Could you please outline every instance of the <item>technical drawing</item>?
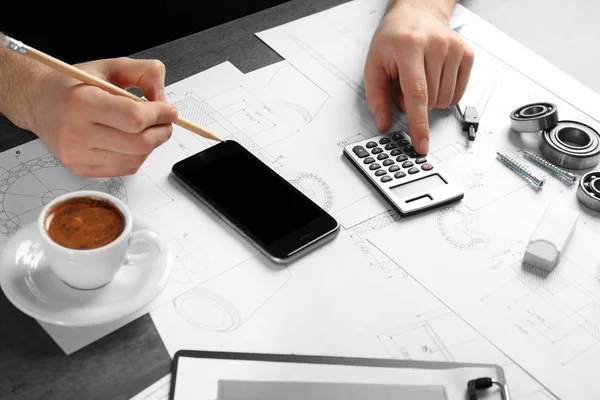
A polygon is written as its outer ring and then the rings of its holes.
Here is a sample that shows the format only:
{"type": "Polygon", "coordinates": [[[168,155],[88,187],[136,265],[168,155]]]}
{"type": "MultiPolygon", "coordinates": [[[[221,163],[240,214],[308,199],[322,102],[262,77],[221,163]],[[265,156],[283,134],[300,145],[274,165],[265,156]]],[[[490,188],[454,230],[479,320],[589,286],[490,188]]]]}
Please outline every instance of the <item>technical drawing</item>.
{"type": "Polygon", "coordinates": [[[388,278],[400,277],[407,278],[408,274],[395,262],[368,241],[364,239],[361,235],[367,232],[383,228],[399,220],[400,216],[395,212],[389,211],[369,219],[353,227],[350,231],[350,236],[358,247],[361,249],[362,253],[372,266],[379,268],[385,275],[388,278]]]}
{"type": "Polygon", "coordinates": [[[276,267],[270,268],[260,259],[253,257],[227,270],[174,299],[173,303],[178,314],[191,325],[203,330],[218,332],[229,332],[237,329],[250,319],[254,314],[284,287],[291,277],[287,267],[276,267]]]}
{"type": "Polygon", "coordinates": [[[173,250],[175,256],[175,260],[171,279],[181,284],[188,284],[197,281],[207,270],[210,266],[210,260],[207,251],[202,244],[192,238],[187,232],[182,235],[182,241],[177,240],[173,240],[169,243],[173,250]]]}
{"type": "Polygon", "coordinates": [[[585,225],[587,226],[600,235],[600,214],[596,214],[596,215],[589,219],[585,221],[585,225]]]}
{"type": "Polygon", "coordinates": [[[92,190],[106,192],[127,203],[127,190],[121,178],[113,178],[93,179],[78,177],[70,171],[52,154],[47,154],[21,163],[0,175],[0,234],[10,237],[18,230],[23,223],[28,222],[51,200],[63,194],[78,190],[92,190]]]}
{"type": "Polygon", "coordinates": [[[263,91],[275,98],[299,116],[303,122],[310,123],[316,116],[330,96],[311,81],[290,64],[281,66],[263,87],[263,91]]]}
{"type": "Polygon", "coordinates": [[[449,309],[446,307],[416,316],[415,320],[404,324],[391,330],[378,334],[377,337],[390,356],[394,358],[412,360],[454,362],[485,362],[493,346],[488,342],[471,327],[449,309]]]}
{"type": "Polygon", "coordinates": [[[480,300],[496,310],[513,324],[517,324],[524,331],[535,330],[546,342],[536,344],[544,347],[562,365],[567,365],[600,342],[600,302],[595,296],[569,276],[569,272],[574,270],[578,267],[567,258],[563,256],[559,265],[551,272],[523,264],[522,259],[527,244],[523,242],[518,242],[501,253],[491,258],[491,266],[498,276],[497,280],[501,285],[480,300]]]}
{"type": "MultiPolygon", "coordinates": [[[[181,98],[173,102],[181,116],[209,129],[220,135],[223,140],[235,140],[264,162],[274,168],[278,167],[279,158],[270,154],[265,148],[270,145],[286,138],[298,132],[298,130],[282,121],[277,120],[271,109],[263,103],[242,86],[238,85],[209,98],[203,98],[193,92],[188,92],[181,98]]],[[[186,146],[188,139],[199,141],[204,149],[211,146],[215,143],[197,135],[186,132],[182,134],[174,135],[175,139],[188,148],[193,149],[193,146],[186,146]]]]}
{"type": "Polygon", "coordinates": [[[456,107],[449,107],[449,108],[441,110],[440,111],[445,115],[447,124],[453,127],[461,127],[462,125],[461,121],[462,117],[458,112],[456,107]]]}
{"type": "Polygon", "coordinates": [[[364,84],[357,82],[350,77],[309,44],[303,41],[294,34],[288,36],[296,45],[317,62],[327,69],[330,73],[358,95],[364,100],[366,100],[366,94],[364,84]]]}
{"type": "Polygon", "coordinates": [[[322,208],[327,211],[331,210],[333,203],[333,194],[328,184],[318,175],[311,173],[298,173],[296,174],[287,174],[283,176],[284,178],[305,195],[322,208]]]}
{"type": "Polygon", "coordinates": [[[486,235],[476,230],[474,226],[477,220],[478,216],[477,212],[472,211],[465,207],[460,206],[444,207],[438,212],[437,219],[438,229],[440,233],[449,244],[460,250],[479,250],[487,247],[490,243],[486,235]]]}

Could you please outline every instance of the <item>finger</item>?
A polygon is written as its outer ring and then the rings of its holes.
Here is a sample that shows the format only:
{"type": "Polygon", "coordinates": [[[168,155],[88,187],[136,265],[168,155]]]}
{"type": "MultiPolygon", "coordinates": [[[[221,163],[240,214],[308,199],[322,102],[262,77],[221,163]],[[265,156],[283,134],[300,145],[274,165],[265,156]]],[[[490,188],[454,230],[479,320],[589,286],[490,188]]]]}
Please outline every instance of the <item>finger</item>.
{"type": "Polygon", "coordinates": [[[106,66],[106,72],[108,80],[118,86],[124,88],[136,87],[140,89],[148,100],[153,101],[157,100],[163,102],[167,102],[164,87],[166,69],[164,64],[158,60],[142,60],[123,57],[110,60],[106,66]]]}
{"type": "Polygon", "coordinates": [[[427,82],[424,65],[424,54],[417,49],[413,54],[404,54],[400,60],[396,60],[399,67],[399,79],[404,99],[410,134],[415,151],[421,154],[427,154],[429,147],[428,95],[427,88],[427,82]]]}
{"type": "Polygon", "coordinates": [[[380,132],[384,132],[389,129],[391,122],[391,109],[390,86],[392,79],[389,72],[384,70],[373,55],[367,61],[365,68],[365,89],[367,105],[370,111],[376,120],[377,128],[380,132]]]}
{"type": "Polygon", "coordinates": [[[471,73],[474,62],[474,54],[471,48],[466,47],[462,58],[457,76],[456,85],[453,98],[450,104],[458,104],[460,100],[463,96],[467,88],[471,73]]]}
{"type": "Polygon", "coordinates": [[[438,100],[441,76],[447,53],[447,45],[445,41],[435,40],[434,41],[433,45],[429,47],[425,55],[425,69],[427,81],[428,99],[428,109],[431,110],[435,107],[438,100]]]}
{"type": "Polygon", "coordinates": [[[110,151],[102,149],[71,149],[64,151],[60,154],[61,161],[69,168],[74,168],[75,165],[80,167],[87,166],[105,167],[109,166],[122,168],[126,169],[137,168],[145,161],[149,154],[139,155],[133,155],[110,151]]]}
{"type": "Polygon", "coordinates": [[[90,87],[85,94],[80,94],[76,100],[77,106],[83,108],[84,115],[88,115],[92,122],[112,127],[123,132],[138,133],[153,125],[159,125],[174,122],[177,117],[177,110],[172,105],[162,102],[158,102],[136,101],[122,96],[114,95],[98,89],[94,87],[90,87]]]}
{"type": "Polygon", "coordinates": [[[404,98],[401,90],[399,81],[394,81],[391,86],[392,88],[391,93],[392,91],[392,99],[393,99],[395,103],[402,112],[405,112],[406,110],[404,102],[404,98]]]}
{"type": "Polygon", "coordinates": [[[454,97],[458,71],[462,57],[462,50],[459,53],[455,52],[450,53],[446,59],[441,75],[440,88],[435,107],[441,109],[446,109],[451,103],[454,97]]]}
{"type": "Polygon", "coordinates": [[[129,168],[117,166],[100,166],[80,165],[76,165],[69,168],[75,173],[75,174],[86,177],[100,178],[117,177],[135,174],[140,168],[129,168]]]}
{"type": "Polygon", "coordinates": [[[98,124],[94,124],[87,133],[87,143],[85,143],[88,147],[98,149],[130,155],[142,155],[151,153],[154,149],[167,141],[171,137],[173,129],[172,124],[154,125],[139,133],[135,134],[121,132],[114,128],[98,124]]]}

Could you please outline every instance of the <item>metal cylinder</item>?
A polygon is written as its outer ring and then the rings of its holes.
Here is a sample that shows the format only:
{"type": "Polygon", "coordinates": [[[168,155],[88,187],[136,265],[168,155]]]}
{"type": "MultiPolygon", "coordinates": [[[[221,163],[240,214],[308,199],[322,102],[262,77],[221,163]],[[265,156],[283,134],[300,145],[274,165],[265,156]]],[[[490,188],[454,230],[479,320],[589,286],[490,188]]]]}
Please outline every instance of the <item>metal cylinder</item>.
{"type": "Polygon", "coordinates": [[[579,122],[573,121],[560,121],[557,125],[549,129],[545,129],[542,133],[540,141],[540,151],[546,159],[555,164],[565,168],[578,170],[591,168],[597,165],[600,161],[600,134],[595,130],[589,126],[579,122]]]}
{"type": "Polygon", "coordinates": [[[558,114],[556,105],[552,103],[532,103],[519,107],[510,113],[511,127],[518,132],[535,132],[550,128],[554,126],[558,123],[558,114]]]}
{"type": "Polygon", "coordinates": [[[582,205],[596,212],[600,212],[600,171],[592,171],[582,176],[579,183],[576,194],[577,198],[582,205]]]}

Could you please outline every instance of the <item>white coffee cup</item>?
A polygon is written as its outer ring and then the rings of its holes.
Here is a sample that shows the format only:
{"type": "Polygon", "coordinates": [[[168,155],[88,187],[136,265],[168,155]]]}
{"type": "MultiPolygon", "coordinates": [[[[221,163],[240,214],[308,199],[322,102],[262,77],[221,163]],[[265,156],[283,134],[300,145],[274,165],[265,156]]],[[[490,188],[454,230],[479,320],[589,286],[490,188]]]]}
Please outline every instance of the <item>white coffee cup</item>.
{"type": "Polygon", "coordinates": [[[55,274],[68,285],[77,289],[96,289],[108,284],[123,266],[158,257],[162,250],[162,243],[155,232],[148,230],[133,231],[133,223],[131,213],[125,204],[117,198],[107,193],[96,191],[77,191],[59,196],[47,204],[39,215],[37,223],[44,257],[55,274]],[[55,206],[67,200],[80,197],[90,197],[104,200],[109,202],[117,208],[124,216],[125,222],[123,231],[115,240],[101,247],[90,249],[74,249],[62,246],[53,240],[48,233],[50,221],[47,217],[55,206]],[[134,254],[131,249],[141,242],[146,242],[150,246],[144,246],[148,251],[134,254]]]}

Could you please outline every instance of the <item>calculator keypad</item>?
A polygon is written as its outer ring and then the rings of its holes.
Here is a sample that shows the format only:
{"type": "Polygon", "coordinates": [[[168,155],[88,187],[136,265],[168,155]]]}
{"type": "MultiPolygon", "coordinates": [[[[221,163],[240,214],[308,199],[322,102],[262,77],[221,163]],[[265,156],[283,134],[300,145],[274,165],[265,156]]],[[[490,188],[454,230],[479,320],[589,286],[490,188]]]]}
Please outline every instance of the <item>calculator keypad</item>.
{"type": "Polygon", "coordinates": [[[432,164],[427,162],[427,158],[423,155],[416,153],[406,135],[399,133],[394,133],[391,137],[387,136],[377,139],[373,138],[364,144],[353,147],[353,152],[360,158],[364,158],[363,163],[369,164],[369,170],[384,183],[389,182],[395,179],[401,179],[405,178],[409,175],[415,175],[422,171],[431,171],[434,167],[432,164]]]}
{"type": "Polygon", "coordinates": [[[427,210],[463,198],[464,193],[460,186],[452,181],[441,166],[436,165],[433,157],[417,153],[411,144],[410,137],[407,133],[397,131],[370,138],[344,146],[343,154],[350,159],[352,164],[360,170],[394,208],[403,216],[427,210]],[[413,188],[404,185],[405,190],[396,188],[403,185],[418,181],[436,173],[444,183],[437,179],[430,180],[413,188]]]}

